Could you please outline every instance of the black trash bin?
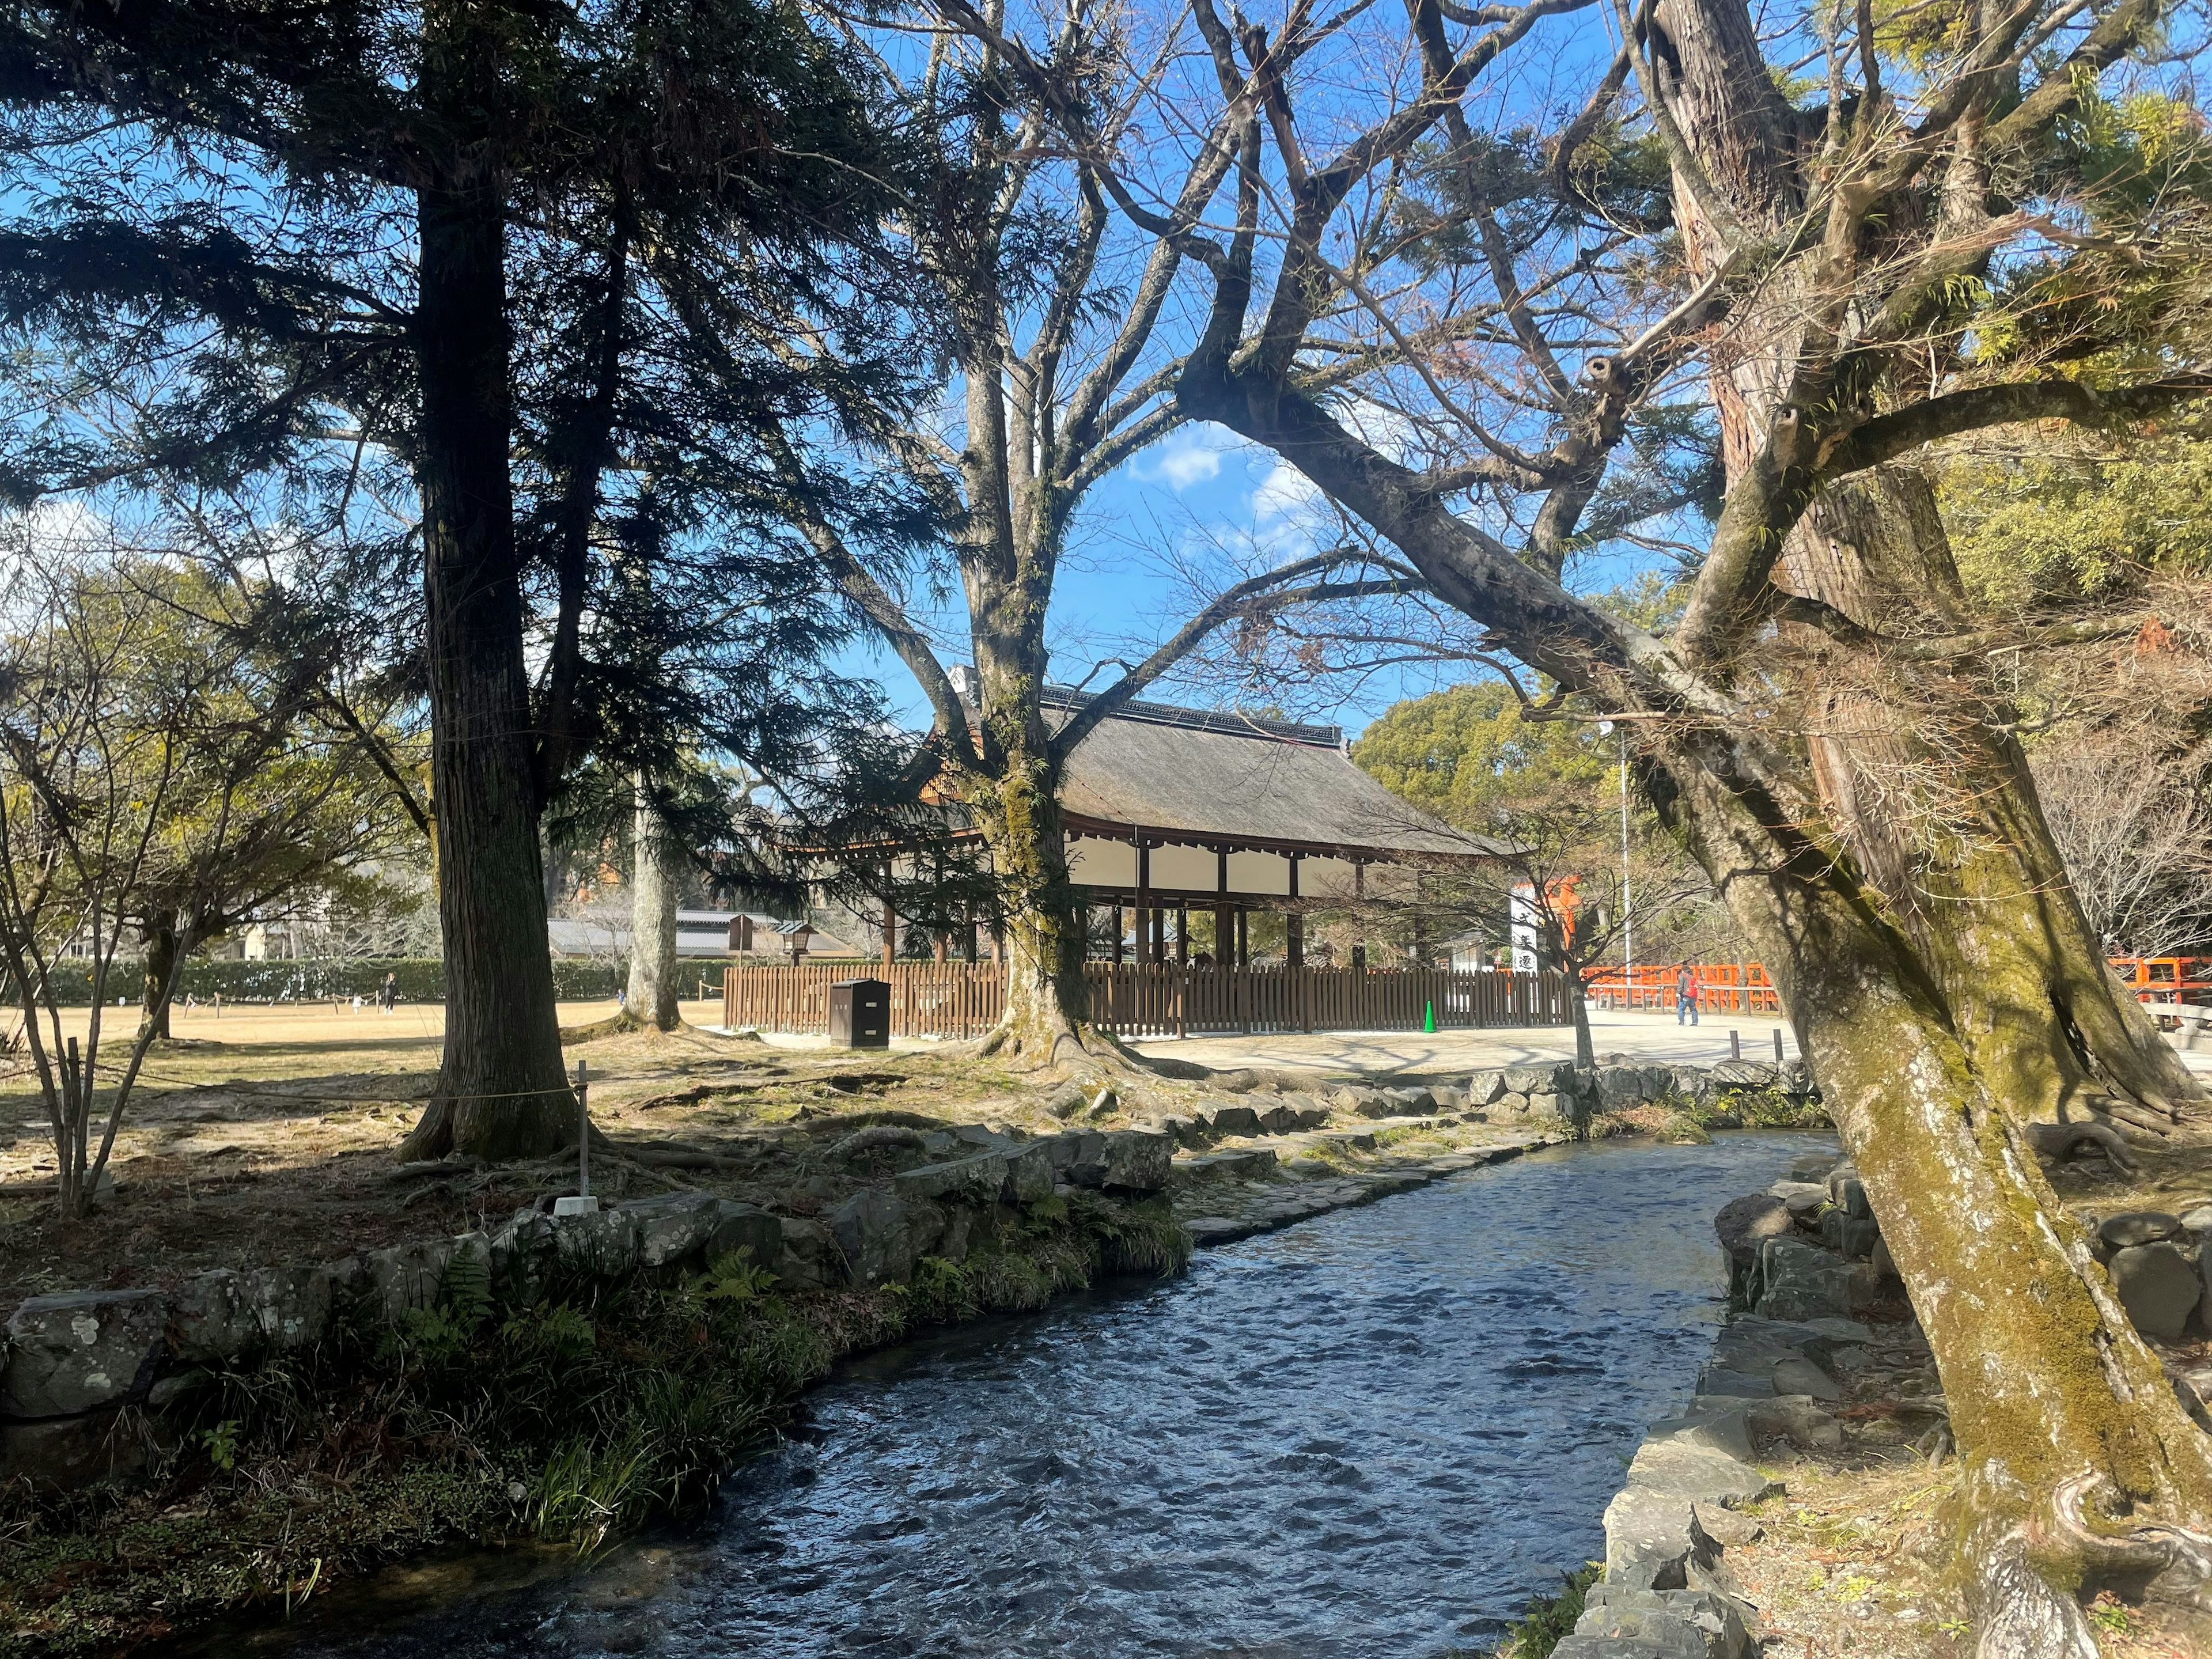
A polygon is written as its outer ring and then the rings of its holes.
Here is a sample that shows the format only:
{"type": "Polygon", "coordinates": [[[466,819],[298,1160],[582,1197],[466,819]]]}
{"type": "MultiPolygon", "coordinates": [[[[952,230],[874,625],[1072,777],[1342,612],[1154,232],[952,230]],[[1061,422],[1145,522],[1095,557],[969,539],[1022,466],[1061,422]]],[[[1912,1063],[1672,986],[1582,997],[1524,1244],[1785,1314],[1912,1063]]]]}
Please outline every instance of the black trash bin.
{"type": "Polygon", "coordinates": [[[834,982],[830,989],[829,1024],[831,1045],[855,1048],[889,1048],[889,984],[871,977],[834,982]]]}

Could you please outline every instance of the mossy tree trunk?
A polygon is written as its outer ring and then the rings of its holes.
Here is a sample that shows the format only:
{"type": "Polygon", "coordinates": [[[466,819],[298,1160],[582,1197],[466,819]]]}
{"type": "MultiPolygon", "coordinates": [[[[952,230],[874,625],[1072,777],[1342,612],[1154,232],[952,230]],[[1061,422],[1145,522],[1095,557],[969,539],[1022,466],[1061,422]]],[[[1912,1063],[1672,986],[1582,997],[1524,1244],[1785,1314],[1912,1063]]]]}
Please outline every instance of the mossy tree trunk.
{"type": "MultiPolygon", "coordinates": [[[[2024,1121],[2055,1124],[2097,1114],[2162,1133],[2202,1091],[2112,972],[2073,891],[2012,727],[2017,720],[1984,659],[1923,665],[1878,645],[1845,643],[1812,623],[1783,621],[1790,645],[1825,660],[1824,690],[1806,707],[1808,742],[1826,817],[1941,984],[1992,1096],[2024,1121]]],[[[1789,533],[1780,562],[1784,591],[1820,603],[1873,641],[1961,633],[1976,625],[1929,483],[1917,468],[1879,466],[1824,489],[1789,533]]],[[[1660,74],[1686,142],[1741,222],[1780,233],[1812,190],[1795,135],[1796,116],[1767,76],[1748,10],[1737,0],[1664,0],[1654,23],[1668,45],[1660,74]]],[[[1729,486],[1753,471],[1823,307],[1808,266],[1799,264],[1766,281],[1711,355],[1711,382],[1729,486]]],[[[1678,173],[1674,201],[1692,267],[1710,271],[1719,240],[1694,192],[1678,173]]]]}
{"type": "MultiPolygon", "coordinates": [[[[1182,408],[1267,447],[1399,550],[1438,598],[1482,625],[1498,645],[1600,710],[1626,714],[1650,796],[1696,850],[1750,944],[1769,965],[1932,1344],[1967,1472],[1955,1522],[1978,1603],[1983,1659],[2088,1659],[2097,1651],[2080,1605],[2100,1589],[2201,1599],[2212,1569],[2212,1444],[2189,1418],[2040,1170],[2008,1046],[1985,1031],[2057,1024],[2055,1004],[2013,970],[2032,958],[2052,985],[2090,981],[2070,902],[2022,772],[1992,793],[1982,755],[2008,756],[1996,703],[1959,669],[1916,680],[1939,715],[1981,737],[1951,754],[1917,728],[1882,725],[1875,735],[1937,785],[1930,812],[1849,799],[1802,742],[1811,686],[1899,708],[1892,660],[1948,665],[1941,628],[1931,653],[1876,650],[1863,625],[1779,587],[1775,562],[1809,505],[1841,503],[1852,481],[1940,433],[1899,417],[1886,442],[1848,447],[1885,417],[1873,390],[1838,380],[1872,354],[1853,337],[1801,349],[1802,320],[1826,316],[1832,336],[1880,302],[1856,264],[1822,265],[1830,289],[1763,311],[1795,269],[1761,270],[1745,310],[1727,312],[1722,353],[1748,343],[1753,356],[1720,364],[1725,427],[1736,428],[1721,515],[1682,623],[1663,638],[1577,601],[1560,580],[1567,542],[1595,484],[1586,459],[1617,445],[1641,388],[1665,384],[1666,343],[1586,362],[1576,398],[1559,403],[1563,438],[1522,499],[1534,529],[1516,547],[1454,513],[1436,483],[1353,431],[1295,371],[1310,328],[1345,298],[1318,250],[1324,216],[1303,202],[1269,295],[1256,300],[1248,234],[1218,252],[1211,321],[1176,383],[1182,408]],[[1834,642],[1826,663],[1766,643],[1775,617],[1834,642]],[[1905,890],[1915,884],[1948,897],[1941,915],[1905,890]]],[[[1802,129],[1770,76],[1741,0],[1664,0],[1638,25],[1636,73],[1696,139],[1752,240],[1795,213],[1802,129]]],[[[1912,222],[1906,202],[1843,224],[1871,243],[1870,269],[1912,222]]],[[[2080,82],[2057,74],[2032,112],[2044,119],[2080,82]]],[[[1694,252],[1701,229],[1683,189],[1676,217],[1694,252]]],[[[1256,221],[1263,198],[1253,164],[1239,210],[1256,221]]],[[[1882,396],[1924,411],[1905,374],[1882,396]]],[[[1242,139],[1254,154],[1264,125],[1255,116],[1242,139]]],[[[1852,555],[1899,544],[1868,535],[1852,555]]],[[[1843,260],[1841,232],[1818,255],[1843,260]]]]}
{"type": "Polygon", "coordinates": [[[1684,833],[1773,975],[1935,1352],[1966,1470],[1957,1538],[1978,1589],[1982,1659],[2093,1659],[2098,1650],[2080,1605],[2106,1588],[2133,1599],[2158,1586],[2194,1598],[2212,1561],[2212,1443],[2185,1414],[2160,1364],[2127,1319],[2084,1234],[2054,1197],[2019,1119],[2002,1104],[1956,1032],[1954,1011],[1935,975],[1833,836],[1747,781],[1759,770],[1716,753],[1669,755],[1647,770],[1661,813],[1684,833]]]}
{"type": "Polygon", "coordinates": [[[171,1037],[171,989],[177,973],[182,948],[174,920],[164,916],[149,921],[142,933],[145,952],[143,988],[141,1032],[158,1041],[171,1037]]]}

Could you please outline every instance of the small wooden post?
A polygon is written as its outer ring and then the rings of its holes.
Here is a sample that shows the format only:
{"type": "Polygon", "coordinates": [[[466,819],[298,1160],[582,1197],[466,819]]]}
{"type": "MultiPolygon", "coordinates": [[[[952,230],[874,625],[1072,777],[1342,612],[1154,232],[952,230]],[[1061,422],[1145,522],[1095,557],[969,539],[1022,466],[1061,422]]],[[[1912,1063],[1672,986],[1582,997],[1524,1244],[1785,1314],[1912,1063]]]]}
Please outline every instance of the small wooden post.
{"type": "Polygon", "coordinates": [[[1774,1057],[1776,1065],[1779,1066],[1784,1063],[1784,1038],[1778,1025],[1773,1032],[1774,1057]]]}
{"type": "Polygon", "coordinates": [[[588,1082],[586,1063],[580,1059],[577,1064],[575,1091],[579,1109],[580,1133],[580,1168],[579,1196],[590,1197],[589,1142],[590,1125],[588,1112],[588,1082]]]}
{"type": "Polygon", "coordinates": [[[1739,1061],[1742,1058],[1740,1032],[1733,1028],[1729,1033],[1732,1059],[1739,1061]]]}

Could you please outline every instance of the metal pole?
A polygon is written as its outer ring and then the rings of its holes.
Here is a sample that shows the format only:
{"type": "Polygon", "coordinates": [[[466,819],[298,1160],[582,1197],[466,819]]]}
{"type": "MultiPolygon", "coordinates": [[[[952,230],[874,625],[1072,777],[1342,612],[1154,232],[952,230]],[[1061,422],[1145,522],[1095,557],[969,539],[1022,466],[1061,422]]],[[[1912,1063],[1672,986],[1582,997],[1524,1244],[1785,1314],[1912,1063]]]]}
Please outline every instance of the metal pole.
{"type": "Polygon", "coordinates": [[[575,1089],[580,1114],[580,1168],[579,1196],[589,1197],[591,1194],[589,1168],[589,1138],[590,1126],[587,1104],[588,1086],[586,1064],[580,1058],[577,1066],[575,1089]]]}
{"type": "Polygon", "coordinates": [[[1624,962],[1624,1006],[1633,1006],[1634,957],[1632,927],[1632,900],[1630,864],[1630,829],[1626,729],[1625,726],[1620,730],[1621,754],[1620,784],[1623,887],[1621,904],[1623,924],[1624,962]]]}

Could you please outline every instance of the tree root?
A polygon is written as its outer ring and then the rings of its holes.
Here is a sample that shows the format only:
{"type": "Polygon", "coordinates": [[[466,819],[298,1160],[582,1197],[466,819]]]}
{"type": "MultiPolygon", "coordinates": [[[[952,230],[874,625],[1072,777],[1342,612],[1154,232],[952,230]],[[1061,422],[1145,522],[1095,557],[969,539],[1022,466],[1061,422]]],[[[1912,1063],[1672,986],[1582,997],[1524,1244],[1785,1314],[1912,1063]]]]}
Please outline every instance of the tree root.
{"type": "Polygon", "coordinates": [[[2037,1569],[2025,1531],[2016,1528],[1982,1552],[1976,1588],[1978,1614],[1975,1659],[2098,1659],[2101,1650],[2078,1601],[2054,1589],[2037,1569]]]}
{"type": "Polygon", "coordinates": [[[689,1024],[679,1017],[672,1025],[661,1027],[628,1009],[606,1018],[581,1025],[560,1027],[559,1038],[564,1046],[615,1036],[640,1032],[672,1033],[687,1029],[689,1024]]]}
{"type": "Polygon", "coordinates": [[[2106,1501],[2118,1495],[2107,1475],[2087,1471],[2057,1484],[2035,1527],[2035,1542],[2049,1545],[2083,1565],[2082,1596],[2106,1589],[2129,1601],[2155,1600],[2212,1612],[2212,1537],[2177,1525],[2152,1520],[2116,1533],[2091,1520],[2092,1504],[2111,1513],[2124,1506],[2106,1501]]]}
{"type": "Polygon", "coordinates": [[[2055,1160],[2064,1158],[2080,1146],[2087,1146],[2100,1151],[2122,1174],[2137,1174],[2140,1165],[2118,1133],[2100,1123],[2078,1121],[2059,1123],[2029,1122],[2024,1127],[2028,1142],[2038,1153],[2055,1160]]]}

